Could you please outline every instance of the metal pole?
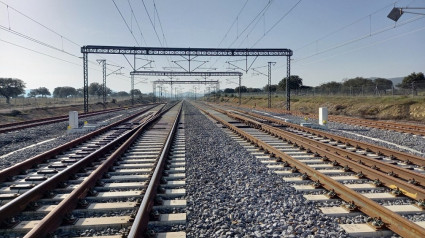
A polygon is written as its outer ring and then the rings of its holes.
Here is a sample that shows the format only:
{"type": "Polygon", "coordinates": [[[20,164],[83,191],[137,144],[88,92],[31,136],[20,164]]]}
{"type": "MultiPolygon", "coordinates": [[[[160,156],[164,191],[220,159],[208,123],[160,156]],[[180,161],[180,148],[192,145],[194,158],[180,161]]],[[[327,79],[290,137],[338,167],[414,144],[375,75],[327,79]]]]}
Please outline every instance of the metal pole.
{"type": "Polygon", "coordinates": [[[272,63],[274,66],[275,62],[268,62],[268,108],[271,108],[271,69],[272,63]]]}
{"type": "Polygon", "coordinates": [[[271,108],[271,62],[268,62],[268,108],[271,108]]]}
{"type": "Polygon", "coordinates": [[[155,104],[156,100],[156,83],[153,83],[153,101],[155,104]]]}
{"type": "Polygon", "coordinates": [[[83,53],[83,65],[84,83],[83,93],[84,95],[84,112],[87,113],[88,111],[88,55],[87,53],[83,53]]]}
{"type": "Polygon", "coordinates": [[[241,105],[241,76],[239,76],[239,105],[241,105]]]}
{"type": "Polygon", "coordinates": [[[134,75],[131,75],[131,104],[134,105],[134,75]]]}
{"type": "Polygon", "coordinates": [[[290,74],[290,56],[287,56],[287,72],[286,89],[286,97],[287,95],[286,104],[286,110],[289,111],[290,111],[290,90],[289,86],[290,74]]]}
{"type": "Polygon", "coordinates": [[[101,60],[102,64],[103,72],[103,103],[105,109],[106,106],[106,60],[101,60]]]}
{"type": "MultiPolygon", "coordinates": [[[[134,104],[134,75],[131,75],[131,103],[133,107],[134,104]]],[[[134,54],[133,61],[133,71],[137,70],[136,69],[136,54],[134,54]]]]}

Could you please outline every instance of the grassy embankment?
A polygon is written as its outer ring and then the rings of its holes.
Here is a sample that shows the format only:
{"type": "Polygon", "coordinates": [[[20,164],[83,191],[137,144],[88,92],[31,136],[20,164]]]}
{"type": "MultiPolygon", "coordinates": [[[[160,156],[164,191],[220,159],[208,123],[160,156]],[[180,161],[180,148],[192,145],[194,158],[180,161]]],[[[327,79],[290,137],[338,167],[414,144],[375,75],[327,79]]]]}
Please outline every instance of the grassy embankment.
{"type": "MultiPolygon", "coordinates": [[[[425,97],[421,96],[414,97],[404,96],[361,97],[326,96],[318,96],[314,97],[310,96],[296,96],[291,98],[291,110],[309,113],[313,113],[318,114],[318,107],[327,107],[331,115],[345,115],[349,116],[374,119],[391,120],[416,121],[425,123],[425,97]]],[[[267,96],[248,96],[242,98],[242,105],[250,107],[267,108],[267,96]]],[[[280,96],[272,98],[272,108],[286,109],[285,97],[280,96]]],[[[221,97],[220,103],[238,104],[238,97],[221,97]]]]}
{"type": "MultiPolygon", "coordinates": [[[[77,111],[80,113],[84,112],[83,102],[74,101],[62,102],[55,102],[54,100],[50,100],[46,103],[39,99],[37,105],[28,103],[20,105],[16,105],[10,104],[0,103],[0,124],[30,120],[50,117],[68,115],[69,111],[77,111]]],[[[90,102],[89,105],[89,112],[96,111],[107,109],[125,107],[131,107],[131,100],[121,100],[123,101],[111,102],[107,102],[104,107],[103,103],[98,102],[94,103],[90,102]]],[[[150,102],[146,100],[140,101],[136,100],[136,104],[142,103],[142,104],[150,102]]]]}

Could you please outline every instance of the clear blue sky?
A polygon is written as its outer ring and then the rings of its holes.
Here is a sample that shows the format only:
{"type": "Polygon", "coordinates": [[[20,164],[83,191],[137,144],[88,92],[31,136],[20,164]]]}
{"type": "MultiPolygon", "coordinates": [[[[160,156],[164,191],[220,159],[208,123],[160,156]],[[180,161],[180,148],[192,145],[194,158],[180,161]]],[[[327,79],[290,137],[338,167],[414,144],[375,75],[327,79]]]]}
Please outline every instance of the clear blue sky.
{"type": "MultiPolygon", "coordinates": [[[[0,77],[11,77],[25,80],[28,89],[44,86],[52,90],[59,86],[70,86],[78,88],[83,86],[83,74],[80,45],[102,45],[192,47],[288,48],[294,51],[291,73],[302,77],[304,85],[317,86],[324,82],[337,81],[358,76],[391,78],[405,76],[413,72],[425,72],[425,16],[406,14],[402,16],[397,24],[386,17],[394,5],[401,7],[425,7],[425,0],[394,1],[382,0],[280,0],[214,0],[114,0],[136,39],[131,34],[112,0],[36,0],[0,0],[0,77]],[[44,27],[22,15],[18,11],[44,25],[44,27]],[[48,57],[32,51],[44,52],[48,57]],[[159,41],[153,29],[155,28],[159,37],[159,41]],[[135,17],[131,13],[131,4],[135,17]]],[[[106,85],[115,91],[130,91],[129,66],[123,56],[90,55],[89,83],[102,81],[101,69],[95,59],[106,58],[108,63],[125,67],[122,71],[123,75],[109,75],[106,85]]],[[[264,58],[255,60],[253,67],[266,74],[266,61],[277,61],[272,70],[272,83],[278,83],[286,74],[286,58],[264,58]]],[[[262,88],[268,80],[264,75],[255,75],[251,69],[243,78],[243,86],[262,88]]],[[[216,67],[218,71],[228,70],[227,60],[243,60],[236,58],[211,58],[205,57],[198,60],[210,60],[203,67],[216,67]]],[[[154,57],[153,70],[163,70],[163,67],[178,66],[170,61],[183,59],[180,57],[154,57]]],[[[152,92],[151,81],[158,78],[140,78],[136,87],[143,92],[152,92]]],[[[236,87],[237,78],[211,78],[221,80],[221,88],[236,87]]],[[[246,62],[236,61],[237,66],[244,67],[246,62]]],[[[108,66],[108,73],[114,71],[116,66],[108,66]]],[[[142,65],[144,60],[139,60],[137,64],[142,65]]],[[[196,67],[195,61],[191,67],[196,67]]]]}

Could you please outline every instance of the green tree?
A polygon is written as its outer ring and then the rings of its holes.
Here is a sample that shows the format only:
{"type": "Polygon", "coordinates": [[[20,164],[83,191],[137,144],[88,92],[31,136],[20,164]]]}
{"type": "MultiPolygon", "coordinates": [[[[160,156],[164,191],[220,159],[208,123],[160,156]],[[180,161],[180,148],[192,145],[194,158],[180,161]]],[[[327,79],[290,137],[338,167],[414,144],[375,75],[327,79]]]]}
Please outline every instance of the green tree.
{"type": "Polygon", "coordinates": [[[31,89],[29,93],[28,92],[28,97],[33,98],[35,98],[38,94],[37,89],[31,89]]]}
{"type": "Polygon", "coordinates": [[[25,84],[22,80],[18,79],[10,78],[0,78],[0,95],[6,98],[7,105],[8,104],[10,104],[10,98],[12,97],[16,97],[21,94],[25,93],[25,84]]]}
{"type": "MultiPolygon", "coordinates": [[[[135,89],[133,90],[134,96],[135,97],[140,97],[141,99],[142,95],[142,94],[140,90],[139,89],[135,89]]],[[[130,96],[131,94],[131,89],[130,91],[130,96]]]]}
{"type": "Polygon", "coordinates": [[[76,89],[72,87],[66,86],[64,87],[56,87],[53,92],[53,97],[58,98],[66,98],[72,96],[76,96],[78,93],[76,89]]]}
{"type": "MultiPolygon", "coordinates": [[[[101,84],[94,82],[89,85],[88,90],[89,95],[96,96],[100,97],[103,96],[103,84],[101,84]]],[[[112,90],[110,88],[106,87],[106,95],[110,95],[112,92],[112,90]]]]}
{"type": "MultiPolygon", "coordinates": [[[[276,92],[278,88],[278,85],[270,85],[271,92],[276,92]]],[[[266,92],[270,91],[269,90],[269,86],[267,85],[266,85],[263,87],[263,91],[266,92]]]]}
{"type": "Polygon", "coordinates": [[[39,96],[40,94],[42,97],[51,96],[51,94],[49,90],[45,87],[38,87],[40,88],[36,89],[39,96]]]}
{"type": "Polygon", "coordinates": [[[414,83],[415,88],[420,89],[421,89],[425,88],[425,78],[423,73],[421,72],[417,73],[413,72],[413,73],[405,77],[404,77],[403,81],[399,84],[397,86],[401,88],[407,89],[412,87],[412,83],[414,83]]]}
{"type": "MultiPolygon", "coordinates": [[[[303,85],[302,81],[304,80],[297,75],[291,75],[289,81],[289,88],[292,89],[299,89],[303,85]]],[[[278,91],[286,91],[286,83],[287,77],[284,77],[278,84],[278,91]]]]}
{"type": "Polygon", "coordinates": [[[92,83],[91,83],[88,88],[88,93],[89,95],[101,97],[103,94],[103,86],[96,82],[92,83]]]}
{"type": "Polygon", "coordinates": [[[232,88],[226,88],[225,90],[224,88],[224,93],[235,93],[235,90],[232,88]]]}
{"type": "Polygon", "coordinates": [[[323,93],[333,94],[338,93],[341,89],[342,85],[343,84],[338,82],[332,81],[333,82],[324,83],[319,86],[318,89],[319,90],[323,93]]]}
{"type": "Polygon", "coordinates": [[[372,92],[375,90],[375,86],[376,86],[373,81],[373,80],[361,77],[357,77],[355,78],[343,80],[345,81],[342,83],[343,89],[345,92],[349,92],[353,94],[360,94],[366,92],[372,92]]]}
{"type": "Polygon", "coordinates": [[[254,92],[252,93],[258,92],[260,92],[263,91],[259,88],[247,88],[247,92],[254,92]]]}
{"type": "Polygon", "coordinates": [[[377,91],[382,91],[385,93],[387,92],[385,91],[393,88],[393,82],[390,80],[383,78],[377,78],[372,81],[375,83],[377,91]]]}
{"type": "Polygon", "coordinates": [[[35,97],[39,95],[41,95],[43,97],[50,96],[51,94],[49,90],[45,87],[40,87],[36,89],[31,89],[29,95],[29,97],[35,97]]]}
{"type": "MultiPolygon", "coordinates": [[[[245,86],[241,86],[240,89],[241,94],[242,93],[246,93],[247,91],[247,87],[245,86]]],[[[234,89],[235,93],[239,93],[239,87],[237,87],[234,89]]]]}
{"type": "Polygon", "coordinates": [[[129,96],[131,95],[127,92],[123,91],[120,91],[116,93],[116,96],[120,97],[124,97],[129,96]]]}

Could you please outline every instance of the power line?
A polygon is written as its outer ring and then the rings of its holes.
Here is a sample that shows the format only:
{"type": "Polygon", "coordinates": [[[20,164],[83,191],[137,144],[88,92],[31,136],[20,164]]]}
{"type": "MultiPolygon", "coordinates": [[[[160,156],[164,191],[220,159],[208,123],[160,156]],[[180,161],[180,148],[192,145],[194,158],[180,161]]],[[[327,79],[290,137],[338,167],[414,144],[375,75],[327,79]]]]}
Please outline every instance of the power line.
{"type": "Polygon", "coordinates": [[[149,13],[145,4],[144,0],[142,0],[142,3],[147,14],[151,24],[153,28],[157,38],[161,46],[163,46],[163,43],[161,41],[157,31],[153,22],[149,13]]]}
{"type": "Polygon", "coordinates": [[[368,18],[373,15],[381,11],[386,9],[391,6],[393,6],[393,3],[391,3],[367,15],[356,20],[329,33],[299,48],[294,51],[298,51],[310,45],[327,38],[357,23],[364,20],[364,19],[368,18]]]}
{"type": "Polygon", "coordinates": [[[165,35],[162,25],[158,10],[157,9],[156,5],[154,0],[153,0],[154,8],[156,14],[158,18],[158,20],[160,27],[163,37],[163,38],[166,48],[168,45],[165,35]]]}
{"type": "MultiPolygon", "coordinates": [[[[256,22],[255,24],[249,33],[247,33],[246,38],[243,40],[242,41],[239,46],[245,41],[248,36],[252,31],[258,23],[260,20],[259,16],[260,16],[266,12],[272,4],[273,0],[269,0],[267,4],[265,6],[251,21],[244,29],[240,34],[238,34],[234,41],[230,44],[229,48],[233,45],[246,30],[255,22],[256,22]]],[[[227,62],[230,58],[229,58],[225,61],[227,62]]]]}
{"type": "MultiPolygon", "coordinates": [[[[158,20],[162,34],[163,38],[163,43],[164,43],[166,47],[168,47],[168,43],[166,39],[165,33],[162,26],[161,18],[160,18],[158,10],[156,6],[155,0],[153,0],[154,10],[158,18],[158,20]]],[[[167,62],[168,60],[168,64],[171,68],[171,62],[170,64],[171,58],[170,56],[166,56],[167,62]]]]}
{"type": "MultiPolygon", "coordinates": [[[[73,56],[76,56],[73,54],[65,51],[63,47],[63,41],[64,39],[69,42],[79,47],[81,47],[82,46],[69,38],[64,36],[58,32],[31,17],[15,8],[7,4],[0,0],[0,3],[6,5],[7,9],[11,9],[21,15],[33,22],[37,24],[51,32],[60,37],[61,37],[62,43],[62,49],[54,49],[73,56]]],[[[10,27],[10,18],[9,20],[9,29],[7,30],[11,30],[10,32],[17,35],[19,35],[15,33],[23,34],[22,35],[21,37],[26,38],[28,38],[26,37],[32,38],[24,34],[16,31],[12,32],[13,31],[10,27]]],[[[96,63],[90,60],[89,61],[90,63],[98,65],[96,63]]],[[[48,43],[43,42],[42,45],[46,44],[48,43]]],[[[41,42],[40,40],[34,39],[35,40],[41,42]]],[[[48,46],[46,47],[53,48],[49,46],[48,46]]],[[[109,60],[112,62],[114,61],[109,60]]],[[[53,47],[56,48],[58,47],[53,47]]]]}
{"type": "Polygon", "coordinates": [[[300,0],[290,9],[276,22],[275,23],[271,28],[264,33],[262,37],[261,37],[250,47],[252,48],[261,40],[272,30],[287,16],[291,11],[292,13],[292,10],[296,8],[302,0],[300,0]]]}
{"type": "Polygon", "coordinates": [[[415,33],[420,31],[425,30],[425,27],[423,27],[407,32],[387,38],[383,40],[374,42],[368,45],[360,47],[334,55],[323,58],[319,60],[303,64],[304,65],[321,62],[337,56],[342,55],[356,51],[371,47],[397,38],[407,35],[415,33]]]}
{"type": "MultiPolygon", "coordinates": [[[[258,18],[258,21],[257,19],[254,25],[248,33],[247,33],[245,38],[243,38],[243,39],[238,46],[239,47],[241,47],[243,43],[247,40],[249,36],[254,30],[258,24],[259,22],[260,24],[261,18],[258,18]]],[[[269,7],[268,5],[266,9],[261,15],[262,15],[264,19],[265,16],[266,11],[267,12],[271,5],[270,3],[269,7]]]]}
{"type": "Polygon", "coordinates": [[[79,57],[75,55],[62,49],[60,49],[47,43],[41,41],[24,34],[13,30],[9,29],[6,27],[2,25],[0,25],[0,29],[11,33],[14,34],[23,38],[31,41],[44,46],[58,51],[78,58],[79,57]]]}
{"type": "Polygon", "coordinates": [[[141,37],[146,46],[147,46],[147,44],[142,32],[141,28],[137,19],[134,13],[132,6],[130,2],[130,0],[128,0],[128,3],[131,10],[132,15],[134,18],[136,22],[138,28],[141,35],[141,37]]]}
{"type": "Polygon", "coordinates": [[[18,10],[12,7],[0,0],[0,4],[1,3],[5,5],[9,8],[13,10],[23,16],[39,25],[53,33],[68,41],[73,44],[78,46],[81,47],[80,45],[68,38],[62,35],[50,28],[34,19],[18,10]]]}
{"type": "MultiPolygon", "coordinates": [[[[0,41],[13,45],[20,48],[26,49],[26,50],[46,56],[52,58],[68,63],[81,67],[83,65],[66,60],[65,60],[61,58],[50,55],[42,52],[25,47],[8,41],[0,39],[0,41]]],[[[100,71],[101,70],[96,70],[98,71],[100,71]]],[[[95,70],[97,69],[93,69],[95,70]]]]}
{"type": "Polygon", "coordinates": [[[269,0],[265,7],[259,12],[245,28],[236,38],[230,45],[229,48],[233,45],[246,30],[252,25],[254,21],[256,21],[258,17],[262,15],[263,12],[267,11],[267,10],[270,6],[272,4],[273,0],[269,0]]]}
{"type": "MultiPolygon", "coordinates": [[[[228,35],[231,29],[232,29],[234,25],[238,20],[240,15],[244,9],[247,4],[249,0],[246,0],[245,4],[242,7],[239,11],[235,19],[230,26],[220,42],[217,48],[219,48],[225,39],[228,35]]],[[[217,62],[218,62],[219,58],[216,58],[215,62],[210,66],[213,67],[214,67],[217,62]]],[[[207,60],[209,60],[213,57],[211,57],[207,60]]]]}
{"type": "Polygon", "coordinates": [[[237,22],[240,15],[246,6],[249,0],[246,0],[244,4],[240,10],[239,11],[235,19],[230,26],[220,42],[217,48],[219,48],[229,33],[230,31],[233,27],[236,22],[237,22]]]}
{"type": "Polygon", "coordinates": [[[124,22],[127,27],[127,28],[130,32],[134,39],[137,45],[140,46],[140,45],[135,36],[134,35],[133,31],[132,30],[129,26],[127,22],[122,14],[120,10],[115,2],[115,0],[112,0],[115,6],[124,22]]]}
{"type": "Polygon", "coordinates": [[[377,31],[355,38],[345,42],[343,42],[332,47],[330,47],[326,49],[311,55],[307,56],[303,58],[294,60],[294,62],[298,62],[312,57],[330,51],[355,42],[362,40],[366,38],[374,36],[395,28],[402,26],[415,21],[418,20],[425,18],[425,16],[418,16],[420,17],[411,18],[402,22],[401,22],[395,26],[390,26],[382,28],[377,31]]]}

